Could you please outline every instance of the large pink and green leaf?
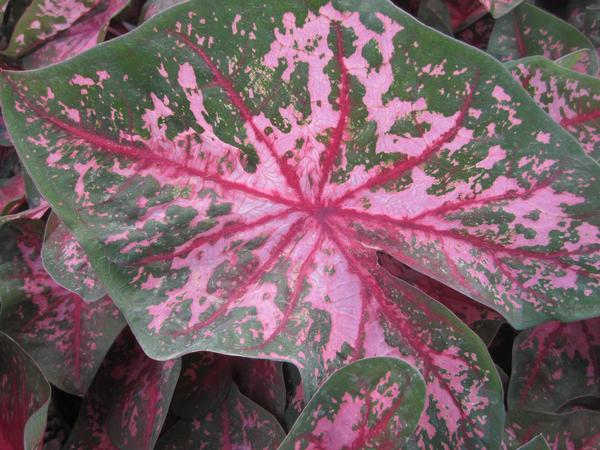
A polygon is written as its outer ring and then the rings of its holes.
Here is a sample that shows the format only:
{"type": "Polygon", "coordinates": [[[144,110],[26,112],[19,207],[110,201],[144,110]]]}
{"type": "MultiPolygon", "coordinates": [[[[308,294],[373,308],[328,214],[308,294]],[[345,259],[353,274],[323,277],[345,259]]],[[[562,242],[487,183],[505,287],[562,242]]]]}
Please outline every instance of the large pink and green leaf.
{"type": "Polygon", "coordinates": [[[600,79],[580,74],[559,66],[543,57],[537,56],[506,63],[509,69],[513,75],[529,93],[538,105],[543,109],[559,124],[568,131],[578,140],[585,151],[596,161],[600,160],[600,79]]]}
{"type": "MultiPolygon", "coordinates": [[[[414,432],[425,405],[425,383],[418,370],[403,361],[393,358],[379,357],[360,360],[340,369],[325,381],[307,405],[280,447],[281,450],[296,449],[326,449],[330,450],[374,448],[383,449],[413,448],[414,432]]],[[[416,444],[421,448],[422,441],[416,444]]]]}
{"type": "Polygon", "coordinates": [[[77,419],[67,442],[63,448],[67,450],[105,449],[110,450],[152,450],[157,440],[164,422],[179,373],[181,364],[179,359],[162,362],[149,359],[143,352],[130,332],[127,328],[118,338],[104,360],[82,405],[77,419]]]}
{"type": "Polygon", "coordinates": [[[41,190],[83,246],[99,276],[149,354],[162,359],[197,349],[291,361],[302,370],[310,396],[316,383],[342,365],[365,356],[394,355],[408,359],[422,371],[428,390],[427,411],[417,429],[424,446],[458,445],[494,448],[501,411],[498,376],[481,342],[447,310],[407,284],[393,279],[377,265],[376,250],[384,250],[404,263],[503,313],[515,326],[525,327],[554,318],[573,320],[598,314],[598,170],[568,134],[551,121],[493,59],[424,27],[386,1],[369,2],[369,12],[356,1],[273,2],[266,8],[229,2],[199,1],[173,7],[126,36],[57,66],[34,72],[3,73],[2,99],[7,122],[22,157],[41,190]]]}
{"type": "Polygon", "coordinates": [[[587,397],[600,397],[600,317],[589,320],[564,324],[556,322],[547,323],[526,331],[519,335],[514,344],[512,373],[508,393],[508,409],[525,409],[546,412],[559,412],[571,401],[587,397]]]}
{"type": "MultiPolygon", "coordinates": [[[[595,49],[590,40],[570,24],[536,6],[527,3],[523,3],[508,14],[496,21],[487,50],[491,54],[503,62],[509,61],[530,56],[540,55],[552,60],[557,59],[579,49],[595,49]]],[[[598,56],[595,51],[590,54],[591,58],[587,65],[587,73],[595,76],[598,72],[598,56]]]]}
{"type": "Polygon", "coordinates": [[[16,220],[0,227],[0,294],[2,305],[0,312],[0,329],[10,335],[31,354],[49,380],[62,389],[74,394],[83,395],[87,390],[107,351],[125,324],[121,315],[108,296],[92,304],[85,303],[80,297],[56,284],[44,269],[40,255],[44,226],[40,221],[16,220]]]}
{"type": "Polygon", "coordinates": [[[191,419],[181,419],[162,435],[156,446],[156,450],[190,450],[199,448],[218,449],[270,450],[278,447],[285,435],[283,430],[275,418],[257,404],[242,394],[236,386],[232,385],[224,399],[217,408],[200,417],[191,419]]]}
{"type": "Polygon", "coordinates": [[[51,213],[47,220],[41,256],[44,267],[54,280],[61,286],[79,295],[85,301],[95,301],[104,296],[106,292],[96,273],[90,264],[88,258],[83,249],[72,234],[55,214],[51,213]]]}
{"type": "Polygon", "coordinates": [[[35,363],[16,342],[0,330],[0,449],[5,450],[38,450],[42,448],[46,419],[51,392],[50,386],[35,363]]]}

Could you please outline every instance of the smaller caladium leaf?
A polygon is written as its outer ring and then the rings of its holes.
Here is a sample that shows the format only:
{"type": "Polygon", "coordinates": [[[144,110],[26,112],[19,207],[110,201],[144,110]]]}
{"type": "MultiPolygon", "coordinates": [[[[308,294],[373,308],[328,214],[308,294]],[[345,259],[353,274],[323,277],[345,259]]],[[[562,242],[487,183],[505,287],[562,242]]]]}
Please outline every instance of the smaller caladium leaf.
{"type": "Polygon", "coordinates": [[[487,8],[494,18],[499,18],[503,16],[511,11],[524,1],[522,0],[479,0],[479,2],[487,8]]]}
{"type": "Polygon", "coordinates": [[[341,368],[328,378],[309,402],[280,447],[281,450],[296,449],[313,449],[322,448],[330,450],[343,449],[383,448],[395,449],[406,448],[408,440],[412,437],[425,404],[425,383],[418,370],[407,363],[396,358],[378,357],[360,360],[341,368]]]}
{"type": "Polygon", "coordinates": [[[594,57],[593,54],[596,51],[589,49],[580,49],[563,56],[554,61],[558,65],[567,69],[584,74],[587,74],[587,69],[591,61],[594,57]]]}
{"type": "MultiPolygon", "coordinates": [[[[528,92],[537,104],[543,109],[558,123],[575,137],[580,143],[585,152],[597,161],[600,160],[600,79],[578,73],[564,68],[541,56],[533,56],[505,64],[514,76],[528,92]]],[[[541,132],[537,136],[542,142],[548,139],[547,133],[541,132]]]]}
{"type": "Polygon", "coordinates": [[[199,418],[191,419],[181,419],[162,436],[156,446],[157,450],[189,450],[201,448],[214,449],[270,450],[277,448],[285,435],[283,430],[275,418],[257,404],[243,395],[236,386],[232,385],[226,397],[219,407],[199,418]]]}
{"type": "Polygon", "coordinates": [[[488,10],[484,5],[476,1],[470,0],[444,0],[445,3],[450,15],[452,29],[456,32],[458,32],[469,26],[477,21],[482,17],[487,14],[488,10]]]}
{"type": "Polygon", "coordinates": [[[451,36],[453,32],[451,21],[450,13],[447,6],[443,0],[423,0],[420,4],[417,16],[420,21],[429,26],[436,29],[441,32],[451,36]]]}
{"type": "Polygon", "coordinates": [[[80,412],[73,429],[65,446],[65,450],[113,449],[126,450],[150,450],[154,448],[167,413],[180,370],[181,363],[179,359],[162,362],[153,360],[146,356],[130,331],[126,329],[117,339],[104,360],[81,407],[80,412]]]}
{"type": "Polygon", "coordinates": [[[569,5],[570,11],[568,21],[588,37],[596,48],[597,52],[600,52],[600,0],[577,0],[575,1],[571,1],[569,5]]]}
{"type": "Polygon", "coordinates": [[[233,360],[230,356],[207,352],[197,352],[182,356],[182,362],[181,373],[174,391],[170,409],[179,416],[185,418],[199,418],[220,406],[227,396],[232,386],[233,368],[233,360]]]}
{"type": "Polygon", "coordinates": [[[478,303],[461,293],[436,280],[418,272],[385,253],[381,252],[378,255],[380,263],[388,272],[418,288],[435,300],[441,303],[453,312],[476,333],[489,346],[496,335],[500,327],[505,321],[500,314],[482,304],[478,303]]]}
{"type": "Polygon", "coordinates": [[[545,439],[542,435],[538,435],[532,439],[528,442],[517,449],[518,450],[551,450],[547,443],[545,439]]]}
{"type": "Polygon", "coordinates": [[[550,322],[526,331],[518,335],[514,343],[513,356],[513,365],[507,400],[509,409],[525,409],[546,412],[557,412],[571,400],[581,397],[595,396],[600,398],[600,317],[583,321],[568,323],[550,322]]]}
{"type": "Polygon", "coordinates": [[[55,214],[51,213],[47,221],[42,251],[42,261],[45,268],[52,278],[61,286],[77,294],[85,301],[95,301],[106,295],[106,291],[98,278],[96,273],[90,264],[87,255],[70,231],[55,214]]]}
{"type": "Polygon", "coordinates": [[[106,297],[92,304],[85,303],[80,297],[56,284],[44,269],[40,256],[44,226],[41,221],[17,220],[6,224],[0,228],[0,295],[2,302],[0,313],[0,329],[10,335],[26,349],[41,367],[45,375],[51,382],[67,392],[79,395],[85,394],[107,351],[126,323],[110,299],[106,297]]]}
{"type": "Polygon", "coordinates": [[[486,49],[492,32],[495,21],[490,15],[486,15],[469,26],[455,33],[455,37],[460,40],[474,47],[484,50],[486,49]]]}
{"type": "Polygon", "coordinates": [[[34,450],[41,449],[43,439],[50,396],[50,386],[35,363],[30,357],[15,341],[0,331],[0,450],[34,450]]]}
{"type": "Polygon", "coordinates": [[[147,0],[144,5],[141,14],[141,21],[145,21],[156,15],[166,9],[172,6],[186,2],[187,0],[147,0]]]}
{"type": "Polygon", "coordinates": [[[521,410],[514,410],[509,412],[501,450],[513,450],[529,442],[533,437],[540,435],[544,438],[551,450],[563,450],[567,449],[580,450],[597,450],[600,446],[600,411],[581,410],[563,414],[546,413],[521,410]]]}
{"type": "Polygon", "coordinates": [[[283,372],[283,363],[265,359],[258,359],[235,357],[233,359],[234,381],[239,388],[241,393],[255,402],[279,420],[283,420],[285,412],[286,402],[286,387],[283,372]]]}
{"type": "Polygon", "coordinates": [[[22,219],[41,219],[46,213],[50,208],[48,204],[44,200],[39,206],[15,213],[4,215],[0,215],[0,226],[10,222],[22,219]]]}
{"type": "MultiPolygon", "coordinates": [[[[130,0],[102,0],[94,2],[95,4],[66,29],[47,41],[23,58],[23,68],[28,69],[34,69],[60,62],[85,51],[104,40],[108,24],[112,17],[122,11],[130,0]]],[[[59,3],[60,8],[67,8],[66,3],[83,5],[85,2],[78,0],[63,1],[59,3]]],[[[45,16],[36,19],[41,23],[45,20],[45,16]]],[[[60,14],[60,10],[56,11],[60,14]]]]}
{"type": "MultiPolygon", "coordinates": [[[[513,11],[496,21],[487,50],[491,55],[504,62],[535,55],[540,55],[552,60],[555,60],[576,50],[583,49],[595,49],[590,40],[570,24],[536,6],[527,3],[523,3],[513,11]]],[[[587,67],[587,74],[596,75],[598,71],[598,57],[594,52],[587,67]]]]}

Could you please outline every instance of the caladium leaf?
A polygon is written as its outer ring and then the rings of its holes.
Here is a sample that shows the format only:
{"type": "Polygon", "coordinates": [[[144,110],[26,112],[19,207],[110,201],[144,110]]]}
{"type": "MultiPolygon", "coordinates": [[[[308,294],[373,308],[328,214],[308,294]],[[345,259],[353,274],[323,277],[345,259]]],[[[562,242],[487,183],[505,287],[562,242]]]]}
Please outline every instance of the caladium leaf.
{"type": "Polygon", "coordinates": [[[283,430],[276,419],[258,405],[240,393],[236,386],[232,385],[225,399],[218,408],[199,418],[193,419],[181,419],[162,436],[156,446],[156,450],[190,450],[199,448],[218,449],[229,449],[268,450],[277,448],[285,435],[283,430]]]}
{"type": "Polygon", "coordinates": [[[593,44],[596,48],[597,52],[600,52],[600,1],[596,0],[581,0],[577,1],[572,1],[568,4],[570,9],[568,21],[590,39],[593,44]]]}
{"type": "Polygon", "coordinates": [[[45,201],[37,207],[29,209],[15,213],[4,215],[0,215],[0,226],[13,221],[24,219],[40,219],[46,214],[49,209],[49,204],[45,201]]]}
{"type": "MultiPolygon", "coordinates": [[[[62,15],[64,22],[69,24],[68,28],[64,29],[54,36],[49,32],[52,37],[23,58],[23,67],[27,69],[34,69],[60,62],[89,49],[104,40],[109,20],[125,8],[130,0],[104,0],[89,2],[82,0],[61,0],[52,12],[57,14],[52,20],[52,24],[48,23],[48,10],[40,8],[34,17],[41,26],[60,27],[65,25],[58,20],[62,15]],[[69,14],[77,15],[79,10],[81,14],[74,22],[70,22],[69,14]]],[[[30,9],[39,2],[34,1],[30,9]]],[[[27,30],[23,34],[27,40],[27,30]]],[[[44,38],[46,34],[42,33],[40,37],[44,38]]],[[[29,22],[31,27],[34,22],[29,22]]],[[[43,4],[49,5],[48,1],[43,4]]]]}
{"type": "Polygon", "coordinates": [[[166,9],[172,6],[186,2],[187,0],[147,0],[144,4],[141,14],[141,20],[145,21],[166,9]]]}
{"type": "Polygon", "coordinates": [[[360,360],[350,364],[331,375],[319,389],[307,405],[280,447],[281,450],[326,448],[332,450],[340,449],[387,448],[392,449],[409,448],[408,442],[412,438],[420,416],[425,406],[425,383],[418,370],[405,362],[394,358],[379,357],[360,360]]]}
{"type": "Polygon", "coordinates": [[[518,450],[551,450],[546,441],[542,435],[538,435],[532,439],[527,443],[518,448],[518,450]]]}
{"type": "Polygon", "coordinates": [[[495,311],[479,303],[475,302],[463,294],[443,284],[416,271],[385,253],[380,253],[379,258],[382,266],[393,275],[413,285],[444,305],[453,312],[474,331],[479,335],[486,345],[490,345],[504,321],[503,317],[495,311]]]}
{"type": "Polygon", "coordinates": [[[0,329],[10,335],[26,349],[41,367],[45,375],[51,382],[67,392],[82,395],[86,392],[106,353],[125,323],[119,312],[108,297],[91,304],[85,303],[81,298],[56,284],[44,269],[40,255],[44,225],[40,221],[17,220],[0,227],[0,295],[2,302],[0,313],[0,329]]]}
{"type": "Polygon", "coordinates": [[[523,2],[523,0],[479,0],[480,3],[485,6],[490,13],[496,18],[500,18],[511,11],[523,2]]]}
{"type": "Polygon", "coordinates": [[[570,401],[579,397],[600,396],[600,317],[589,320],[565,324],[554,322],[544,324],[519,334],[514,344],[512,373],[508,393],[508,409],[526,409],[547,412],[557,412],[570,401]]]}
{"type": "Polygon", "coordinates": [[[457,32],[465,28],[474,23],[482,17],[488,12],[486,6],[478,2],[470,0],[444,0],[445,3],[448,9],[450,16],[452,29],[457,32]]]}
{"type": "Polygon", "coordinates": [[[431,27],[451,36],[453,35],[453,31],[451,23],[450,13],[446,5],[443,0],[424,0],[420,3],[417,16],[420,21],[431,27]]]}
{"type": "Polygon", "coordinates": [[[46,419],[50,397],[50,386],[35,363],[15,341],[0,331],[0,447],[4,450],[36,450],[42,448],[46,419]]]}
{"type": "Polygon", "coordinates": [[[535,56],[507,63],[507,66],[513,75],[530,94],[539,106],[543,109],[559,124],[577,139],[587,154],[597,161],[600,160],[600,79],[580,74],[564,68],[540,56],[535,56]]]}
{"type": "Polygon", "coordinates": [[[510,450],[526,444],[532,438],[539,434],[544,438],[552,450],[574,449],[581,450],[594,450],[600,447],[600,411],[581,410],[563,414],[545,413],[521,410],[523,411],[510,411],[507,418],[507,426],[502,447],[503,450],[510,450]]]}
{"type": "Polygon", "coordinates": [[[593,53],[595,53],[594,50],[588,49],[582,49],[573,52],[561,57],[554,61],[558,65],[564,67],[569,70],[578,72],[583,74],[587,74],[587,69],[592,59],[594,58],[593,53]]]}
{"type": "Polygon", "coordinates": [[[104,284],[149,354],[160,359],[198,350],[286,360],[298,365],[307,380],[307,395],[314,392],[316,383],[341,365],[364,356],[402,355],[421,369],[428,384],[428,411],[418,429],[426,446],[456,445],[493,448],[500,408],[499,380],[483,345],[445,309],[405,283],[393,279],[376,264],[376,250],[384,250],[402,262],[502,312],[521,328],[555,318],[572,320],[598,314],[597,199],[600,172],[569,135],[552,122],[493,59],[424,27],[386,1],[360,2],[304,2],[239,3],[203,1],[174,6],[121,39],[102,45],[58,66],[31,72],[3,72],[2,99],[7,123],[27,168],[62,220],[80,241],[104,284]],[[119,92],[136,92],[124,99],[119,92]]]}
{"type": "Polygon", "coordinates": [[[103,362],[84,401],[72,432],[64,448],[69,450],[106,449],[133,450],[148,450],[153,449],[166,416],[171,398],[179,374],[181,363],[179,359],[162,362],[149,359],[142,351],[130,331],[126,329],[118,338],[103,362]]]}
{"type": "Polygon", "coordinates": [[[105,296],[106,292],[96,273],[90,264],[87,256],[70,231],[55,214],[51,213],[46,224],[45,232],[41,256],[44,267],[53,279],[61,286],[77,294],[85,301],[95,301],[105,296]]]}
{"type": "MultiPolygon", "coordinates": [[[[596,49],[589,39],[581,33],[575,27],[538,7],[527,3],[523,3],[509,14],[496,21],[488,47],[488,52],[503,62],[531,56],[540,55],[553,60],[579,49],[596,49]]],[[[592,58],[587,67],[587,72],[595,76],[598,72],[598,56],[592,52],[592,58]]]]}

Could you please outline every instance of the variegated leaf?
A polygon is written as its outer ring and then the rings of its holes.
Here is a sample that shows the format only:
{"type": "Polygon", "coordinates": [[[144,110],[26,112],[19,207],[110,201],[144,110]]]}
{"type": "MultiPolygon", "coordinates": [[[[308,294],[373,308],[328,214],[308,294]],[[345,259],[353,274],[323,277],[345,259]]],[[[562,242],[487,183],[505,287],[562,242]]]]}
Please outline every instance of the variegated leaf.
{"type": "Polygon", "coordinates": [[[91,266],[88,258],[83,249],[76,240],[70,231],[55,214],[51,213],[47,220],[41,256],[44,267],[53,279],[61,286],[77,294],[84,300],[89,302],[97,300],[106,295],[106,291],[94,270],[91,266]]]}
{"type": "Polygon", "coordinates": [[[564,67],[569,70],[578,72],[583,74],[587,74],[587,69],[591,61],[594,57],[593,54],[596,51],[589,49],[580,49],[582,50],[577,50],[566,55],[561,57],[554,61],[558,65],[564,67]]]}
{"type": "Polygon", "coordinates": [[[414,270],[385,253],[379,253],[380,264],[393,275],[405,281],[418,288],[435,300],[443,304],[455,314],[474,331],[478,334],[485,344],[489,346],[496,335],[500,326],[505,322],[500,314],[445,285],[414,270]]]}
{"type": "Polygon", "coordinates": [[[218,408],[201,417],[193,419],[181,419],[162,436],[156,446],[156,450],[194,450],[199,448],[214,449],[270,450],[277,448],[285,435],[283,430],[276,419],[254,402],[242,395],[236,386],[232,385],[225,399],[218,408]]]}
{"type": "Polygon", "coordinates": [[[508,393],[508,409],[525,409],[546,412],[558,412],[573,399],[594,396],[600,398],[600,317],[591,320],[563,324],[556,322],[547,323],[521,333],[514,342],[513,359],[513,366],[508,393]]]}
{"type": "Polygon", "coordinates": [[[0,215],[0,226],[13,221],[24,219],[40,219],[49,211],[49,206],[47,202],[43,201],[38,207],[32,208],[15,213],[4,215],[0,215]]]}
{"type": "Polygon", "coordinates": [[[141,20],[145,21],[166,9],[172,6],[186,2],[187,0],[147,0],[144,4],[141,14],[141,20]]]}
{"type": "Polygon", "coordinates": [[[16,220],[0,227],[0,295],[2,302],[0,313],[0,329],[10,335],[31,354],[49,380],[60,388],[73,394],[82,395],[86,392],[106,353],[125,323],[119,312],[108,297],[88,305],[78,296],[57,285],[44,269],[40,255],[44,225],[40,221],[16,220]]]}
{"type": "Polygon", "coordinates": [[[600,79],[577,73],[562,67],[540,56],[535,56],[507,63],[509,69],[513,75],[529,93],[538,105],[543,109],[559,124],[577,139],[587,154],[597,161],[600,161],[600,79]]]}
{"type": "Polygon", "coordinates": [[[563,414],[545,413],[521,410],[509,412],[502,450],[510,450],[518,448],[537,435],[541,435],[546,441],[551,450],[597,450],[600,446],[600,411],[581,410],[563,414]]]}
{"type": "Polygon", "coordinates": [[[35,363],[15,341],[0,331],[0,449],[5,450],[37,450],[42,448],[46,419],[51,392],[50,386],[35,363]]]}
{"type": "Polygon", "coordinates": [[[496,309],[521,328],[555,318],[572,320],[598,314],[598,166],[593,166],[572,138],[549,119],[493,59],[427,29],[384,0],[363,3],[356,0],[303,2],[239,3],[196,1],[171,8],[130,34],[63,64],[34,72],[4,73],[2,95],[6,118],[18,149],[41,190],[83,246],[105,286],[125,314],[148,354],[162,358],[202,350],[291,361],[303,370],[309,395],[326,374],[361,356],[401,355],[420,367],[428,384],[428,406],[418,430],[425,446],[459,445],[492,448],[498,443],[497,420],[502,417],[498,377],[483,345],[445,309],[404,283],[391,279],[376,263],[376,250],[385,250],[400,261],[496,309]],[[124,99],[120,92],[136,92],[124,99]]]}
{"type": "Polygon", "coordinates": [[[588,37],[596,48],[597,53],[600,53],[600,0],[578,0],[569,2],[569,14],[568,21],[588,37]]]}
{"type": "Polygon", "coordinates": [[[538,435],[525,444],[519,447],[518,446],[518,450],[551,450],[546,441],[542,435],[538,435]]]}
{"type": "Polygon", "coordinates": [[[181,364],[179,359],[162,362],[149,359],[142,351],[130,331],[126,329],[118,338],[103,362],[81,407],[79,415],[67,442],[64,447],[65,450],[113,449],[124,450],[153,450],[166,416],[179,373],[181,364]]]}
{"type": "Polygon", "coordinates": [[[499,18],[503,16],[511,11],[524,1],[522,0],[479,0],[480,3],[486,7],[495,18],[499,18]]]}
{"type": "Polygon", "coordinates": [[[451,36],[453,35],[453,29],[452,29],[450,13],[447,6],[443,0],[423,0],[420,4],[417,16],[420,21],[429,26],[436,29],[441,32],[451,36]]]}
{"type": "Polygon", "coordinates": [[[486,6],[479,2],[471,0],[444,0],[449,12],[451,19],[451,23],[452,29],[456,32],[460,31],[474,23],[486,14],[488,11],[486,6]]]}
{"type": "MultiPolygon", "coordinates": [[[[524,3],[497,21],[496,21],[487,50],[491,54],[503,62],[531,56],[540,55],[553,60],[579,49],[595,49],[590,40],[570,24],[547,12],[542,9],[528,3],[524,3]]],[[[587,67],[587,72],[595,76],[598,72],[598,55],[592,52],[590,61],[587,67]]]]}
{"type": "Polygon", "coordinates": [[[340,369],[328,378],[312,398],[281,445],[280,450],[321,449],[335,450],[342,449],[402,449],[412,447],[409,441],[414,438],[414,431],[425,405],[425,384],[418,370],[403,361],[393,358],[379,357],[360,360],[340,369]]]}
{"type": "MultiPolygon", "coordinates": [[[[57,63],[74,56],[94,46],[104,40],[108,24],[112,17],[119,13],[128,4],[130,0],[102,0],[91,2],[84,0],[44,0],[43,4],[48,6],[55,2],[55,9],[45,9],[41,7],[37,10],[33,20],[39,22],[41,29],[48,25],[52,29],[62,27],[69,23],[68,27],[53,35],[51,31],[38,31],[39,35],[33,51],[23,58],[23,66],[27,69],[34,69],[57,63]],[[71,17],[75,18],[79,12],[80,16],[72,23],[71,17]],[[64,23],[58,21],[63,14],[64,23]],[[50,17],[53,13],[58,14],[54,18],[50,17]],[[40,37],[44,42],[39,46],[40,37]]],[[[23,34],[25,42],[29,37],[27,29],[23,34]]],[[[22,52],[17,45],[16,51],[22,52]]],[[[29,22],[29,26],[33,27],[33,22],[29,22]]],[[[39,1],[34,1],[31,7],[39,1]]]]}

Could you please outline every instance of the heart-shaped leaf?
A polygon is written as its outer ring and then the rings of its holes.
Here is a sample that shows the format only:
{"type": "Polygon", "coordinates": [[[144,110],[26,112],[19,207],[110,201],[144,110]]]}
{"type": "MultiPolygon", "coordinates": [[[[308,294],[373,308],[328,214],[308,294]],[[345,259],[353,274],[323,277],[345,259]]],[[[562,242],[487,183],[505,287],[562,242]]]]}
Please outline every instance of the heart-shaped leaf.
{"type": "Polygon", "coordinates": [[[41,255],[43,264],[46,270],[59,285],[77,294],[85,301],[95,301],[104,296],[106,292],[94,270],[91,266],[88,258],[83,249],[75,239],[70,231],[55,214],[51,213],[47,221],[41,255]]]}
{"type": "Polygon", "coordinates": [[[576,449],[581,450],[594,450],[600,447],[600,411],[581,410],[563,414],[544,413],[538,412],[520,411],[510,411],[507,418],[507,426],[502,447],[503,450],[510,450],[526,444],[532,438],[539,434],[544,438],[552,450],[576,449]]]}
{"type": "Polygon", "coordinates": [[[150,450],[154,448],[166,416],[179,373],[181,364],[179,359],[162,362],[149,359],[142,351],[130,331],[126,329],[117,339],[102,364],[84,401],[74,427],[64,448],[66,450],[108,449],[131,450],[150,450]]]}
{"type": "MultiPolygon", "coordinates": [[[[590,40],[570,24],[536,6],[527,3],[523,3],[507,15],[496,21],[488,47],[488,52],[503,62],[536,55],[540,55],[553,60],[579,49],[595,49],[590,40]]],[[[587,67],[587,72],[595,76],[598,72],[598,55],[592,51],[592,57],[587,67]]]]}
{"type": "Polygon", "coordinates": [[[425,406],[425,384],[418,370],[405,362],[394,358],[379,357],[360,360],[350,364],[331,375],[319,389],[310,401],[280,447],[281,450],[325,448],[331,450],[341,449],[386,448],[408,448],[408,442],[412,438],[420,416],[425,406]]]}
{"type": "Polygon", "coordinates": [[[590,320],[564,324],[553,322],[544,324],[520,334],[514,344],[512,373],[508,393],[508,409],[525,409],[546,412],[558,412],[561,407],[570,401],[579,397],[595,396],[600,398],[600,317],[590,320]]]}
{"type": "Polygon", "coordinates": [[[424,27],[386,1],[360,2],[356,0],[299,2],[239,3],[196,1],[171,8],[126,36],[62,64],[34,72],[3,72],[2,97],[7,123],[30,174],[84,248],[94,268],[150,355],[164,359],[197,349],[284,360],[297,364],[306,378],[308,395],[315,391],[316,383],[341,365],[364,356],[396,355],[405,357],[421,369],[428,385],[428,412],[419,428],[425,445],[496,446],[501,413],[498,377],[483,345],[446,310],[406,284],[393,279],[376,264],[376,250],[384,250],[402,262],[502,312],[519,328],[556,318],[572,320],[598,314],[597,212],[600,168],[593,166],[572,138],[549,119],[493,59],[424,27]],[[549,144],[536,139],[541,132],[551,135],[549,144]]]}
{"type": "MultiPolygon", "coordinates": [[[[35,12],[31,9],[41,2],[35,0],[26,15],[27,22],[23,24],[19,23],[18,27],[28,25],[33,28],[34,23],[39,23],[41,28],[49,27],[50,31],[41,33],[38,29],[37,39],[47,39],[42,45],[38,47],[39,42],[35,42],[36,48],[23,59],[23,66],[27,69],[39,68],[51,64],[57,63],[74,56],[94,46],[104,40],[109,21],[128,4],[130,0],[103,0],[90,2],[85,0],[61,0],[53,10],[49,11],[41,6],[35,12]],[[69,23],[67,28],[53,35],[51,30],[65,27],[69,23]],[[75,21],[71,23],[71,15],[81,14],[75,21]],[[52,13],[57,15],[52,17],[52,13]],[[64,19],[61,23],[60,18],[64,19]]],[[[24,43],[26,47],[30,29],[23,28],[24,43]]],[[[22,52],[18,47],[14,47],[16,52],[22,52]]],[[[47,0],[43,5],[48,5],[47,0]]]]}
{"type": "Polygon", "coordinates": [[[441,283],[418,272],[384,253],[380,253],[379,258],[382,266],[393,275],[413,285],[444,305],[453,312],[474,331],[478,334],[485,344],[489,346],[496,335],[500,327],[504,322],[502,316],[495,311],[470,299],[463,294],[441,283]]]}
{"type": "Polygon", "coordinates": [[[50,386],[35,363],[15,341],[0,331],[0,449],[5,450],[34,450],[41,449],[46,425],[46,419],[50,397],[50,386]]]}
{"type": "MultiPolygon", "coordinates": [[[[585,151],[596,161],[600,160],[600,94],[600,79],[580,74],[559,66],[543,57],[537,56],[507,63],[507,66],[513,75],[530,94],[537,104],[549,114],[553,119],[574,136],[578,140],[585,151]]],[[[543,134],[539,138],[544,139],[543,134]]]]}
{"type": "Polygon", "coordinates": [[[277,448],[285,435],[283,430],[275,418],[249,399],[242,395],[236,386],[232,385],[226,397],[219,407],[202,417],[194,419],[181,419],[162,436],[156,446],[156,450],[187,450],[197,449],[200,443],[201,448],[216,449],[229,449],[268,450],[277,448]]]}
{"type": "Polygon", "coordinates": [[[0,227],[0,295],[2,302],[0,313],[0,329],[10,335],[31,354],[49,380],[65,391],[79,395],[85,394],[107,351],[126,323],[108,296],[92,304],[85,303],[80,297],[56,284],[44,269],[40,255],[44,224],[38,221],[17,220],[0,227]]]}

